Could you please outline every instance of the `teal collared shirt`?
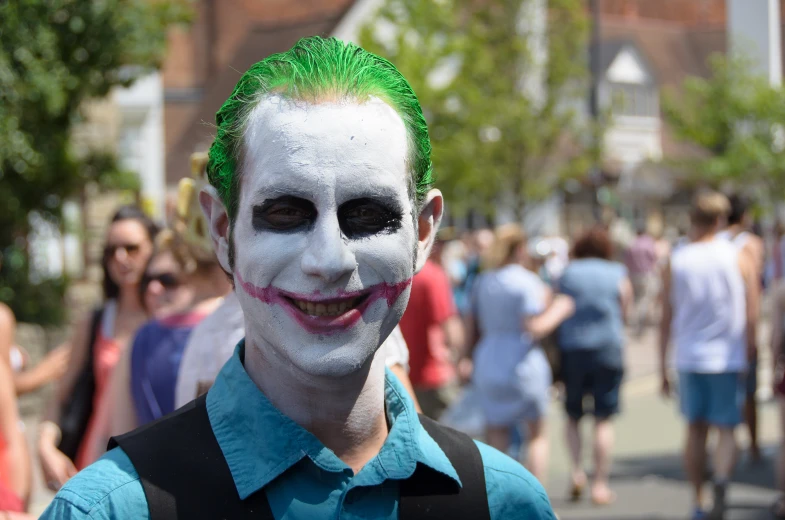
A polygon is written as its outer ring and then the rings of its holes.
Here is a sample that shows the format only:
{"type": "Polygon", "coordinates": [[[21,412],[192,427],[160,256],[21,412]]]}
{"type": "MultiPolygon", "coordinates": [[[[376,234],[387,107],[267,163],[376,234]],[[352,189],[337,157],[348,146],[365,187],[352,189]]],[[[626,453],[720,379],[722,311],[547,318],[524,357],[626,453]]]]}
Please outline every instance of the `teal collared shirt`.
{"type": "MultiPolygon", "coordinates": [[[[355,475],[350,468],[311,434],[276,409],[250,379],[241,362],[243,341],[221,371],[207,397],[207,410],[212,429],[226,459],[239,495],[243,499],[264,487],[275,519],[394,519],[398,518],[399,481],[412,475],[418,462],[426,465],[461,484],[448,458],[420,424],[414,405],[396,377],[388,371],[386,375],[385,394],[390,431],[381,451],[355,475]]],[[[149,519],[147,503],[139,477],[127,456],[120,448],[115,448],[69,481],[59,492],[41,518],[47,520],[120,519],[149,519]]],[[[537,480],[517,462],[484,444],[477,442],[483,461],[491,520],[526,519],[535,520],[555,518],[547,496],[537,480]]]]}

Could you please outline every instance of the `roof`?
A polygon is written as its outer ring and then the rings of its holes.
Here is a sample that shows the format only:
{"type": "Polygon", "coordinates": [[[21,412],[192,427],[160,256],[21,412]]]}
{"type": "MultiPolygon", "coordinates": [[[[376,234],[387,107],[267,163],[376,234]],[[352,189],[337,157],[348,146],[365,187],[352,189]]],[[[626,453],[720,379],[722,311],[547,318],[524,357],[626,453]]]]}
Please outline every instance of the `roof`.
{"type": "Polygon", "coordinates": [[[633,39],[617,39],[607,38],[600,41],[598,45],[592,45],[591,52],[599,52],[599,69],[604,75],[613,64],[619,54],[624,50],[628,50],[632,52],[648,74],[652,81],[656,83],[658,79],[657,72],[633,39]]]}

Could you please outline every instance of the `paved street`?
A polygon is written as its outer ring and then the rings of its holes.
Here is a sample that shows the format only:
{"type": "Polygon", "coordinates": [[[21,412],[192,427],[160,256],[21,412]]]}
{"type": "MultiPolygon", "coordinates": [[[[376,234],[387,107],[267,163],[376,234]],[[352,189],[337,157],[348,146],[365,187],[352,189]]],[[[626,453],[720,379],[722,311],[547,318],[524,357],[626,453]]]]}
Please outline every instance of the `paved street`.
{"type": "MultiPolygon", "coordinates": [[[[659,382],[655,372],[656,351],[653,334],[629,347],[627,361],[629,378],[623,390],[623,412],[616,422],[616,445],[612,484],[619,497],[615,505],[605,508],[595,508],[587,497],[575,505],[566,500],[569,481],[569,465],[563,433],[564,423],[563,411],[557,403],[552,410],[550,423],[551,451],[550,477],[546,487],[561,520],[582,520],[587,519],[621,520],[644,519],[672,520],[689,518],[691,510],[691,492],[683,473],[680,455],[684,431],[675,400],[664,400],[659,394],[659,382]]],[[[743,455],[729,494],[730,509],[727,520],[746,520],[769,519],[768,508],[775,498],[773,464],[778,433],[778,416],[775,402],[767,401],[760,404],[760,428],[762,445],[765,449],[766,461],[758,466],[751,466],[743,455]]],[[[769,383],[762,369],[759,389],[768,388],[769,383]]],[[[590,442],[590,421],[586,421],[584,443],[590,442]]],[[[742,446],[747,446],[746,431],[740,437],[742,446]]],[[[590,450],[585,455],[590,468],[591,456],[590,450]]],[[[771,393],[762,391],[764,399],[771,393]]]]}

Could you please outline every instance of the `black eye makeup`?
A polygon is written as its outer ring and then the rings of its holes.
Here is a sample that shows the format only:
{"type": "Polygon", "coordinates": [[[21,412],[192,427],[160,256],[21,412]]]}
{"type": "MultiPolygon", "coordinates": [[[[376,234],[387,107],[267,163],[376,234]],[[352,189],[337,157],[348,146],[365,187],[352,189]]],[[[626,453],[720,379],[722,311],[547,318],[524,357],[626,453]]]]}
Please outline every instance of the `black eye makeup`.
{"type": "Polygon", "coordinates": [[[395,206],[390,206],[387,202],[383,202],[370,198],[359,198],[344,203],[338,209],[338,219],[340,227],[345,236],[351,239],[360,238],[382,233],[392,233],[400,229],[403,217],[402,210],[395,206]]]}
{"type": "Polygon", "coordinates": [[[311,228],[317,217],[317,212],[313,203],[309,200],[293,196],[283,196],[272,199],[265,200],[262,204],[254,206],[252,212],[252,227],[258,231],[269,231],[281,233],[304,231],[311,228]]]}

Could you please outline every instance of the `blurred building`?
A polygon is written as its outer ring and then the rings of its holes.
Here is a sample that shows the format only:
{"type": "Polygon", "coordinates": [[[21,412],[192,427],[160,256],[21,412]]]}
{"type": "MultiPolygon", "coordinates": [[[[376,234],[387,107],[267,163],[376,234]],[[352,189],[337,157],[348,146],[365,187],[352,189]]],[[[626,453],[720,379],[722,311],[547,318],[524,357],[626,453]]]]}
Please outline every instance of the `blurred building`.
{"type": "MultiPolygon", "coordinates": [[[[685,227],[687,220],[687,207],[691,193],[660,159],[682,159],[698,156],[701,150],[677,140],[661,117],[659,94],[666,89],[678,95],[680,86],[688,76],[708,77],[710,72],[707,61],[713,53],[728,53],[728,26],[735,27],[736,39],[760,38],[755,29],[778,43],[774,59],[781,61],[782,42],[779,34],[784,21],[780,0],[603,0],[599,4],[599,43],[592,48],[599,65],[598,86],[601,105],[611,111],[614,122],[605,135],[605,156],[601,169],[602,184],[614,188],[615,200],[611,201],[614,211],[633,225],[648,223],[654,228],[685,227]],[[766,28],[765,18],[767,11],[780,13],[773,32],[766,28]],[[734,1],[738,4],[735,10],[727,9],[734,1]]],[[[564,214],[567,231],[591,221],[595,194],[592,189],[584,189],[567,197],[564,214]]],[[[765,58],[771,60],[773,56],[764,52],[765,58]]],[[[781,77],[781,66],[775,73],[781,77]]]]}
{"type": "Polygon", "coordinates": [[[354,5],[362,3],[351,0],[221,0],[196,0],[197,14],[194,24],[189,28],[172,30],[169,39],[170,50],[162,70],[164,105],[164,130],[166,157],[166,182],[170,186],[189,173],[189,157],[192,152],[208,149],[214,136],[215,113],[229,96],[242,73],[261,58],[290,48],[299,38],[312,35],[330,36],[354,5]]]}
{"type": "MultiPolygon", "coordinates": [[[[605,135],[605,156],[598,172],[574,190],[539,205],[532,205],[527,218],[534,232],[567,233],[593,221],[599,201],[631,223],[653,222],[678,227],[684,225],[689,194],[659,159],[690,157],[701,152],[676,140],[662,120],[659,97],[663,87],[677,90],[687,75],[708,76],[707,58],[714,52],[727,52],[727,2],[750,0],[602,0],[598,3],[599,33],[597,43],[590,48],[597,61],[598,100],[603,109],[612,111],[613,123],[605,135]]],[[[138,172],[143,182],[143,200],[158,217],[164,217],[166,195],[179,179],[189,174],[189,154],[208,147],[214,135],[214,116],[242,73],[263,56],[288,49],[301,37],[317,34],[356,41],[358,30],[385,0],[194,0],[196,15],[193,25],[170,30],[169,51],[161,72],[139,81],[129,89],[118,89],[109,100],[95,104],[89,124],[82,130],[93,141],[105,141],[117,151],[124,166],[138,172]]]]}

